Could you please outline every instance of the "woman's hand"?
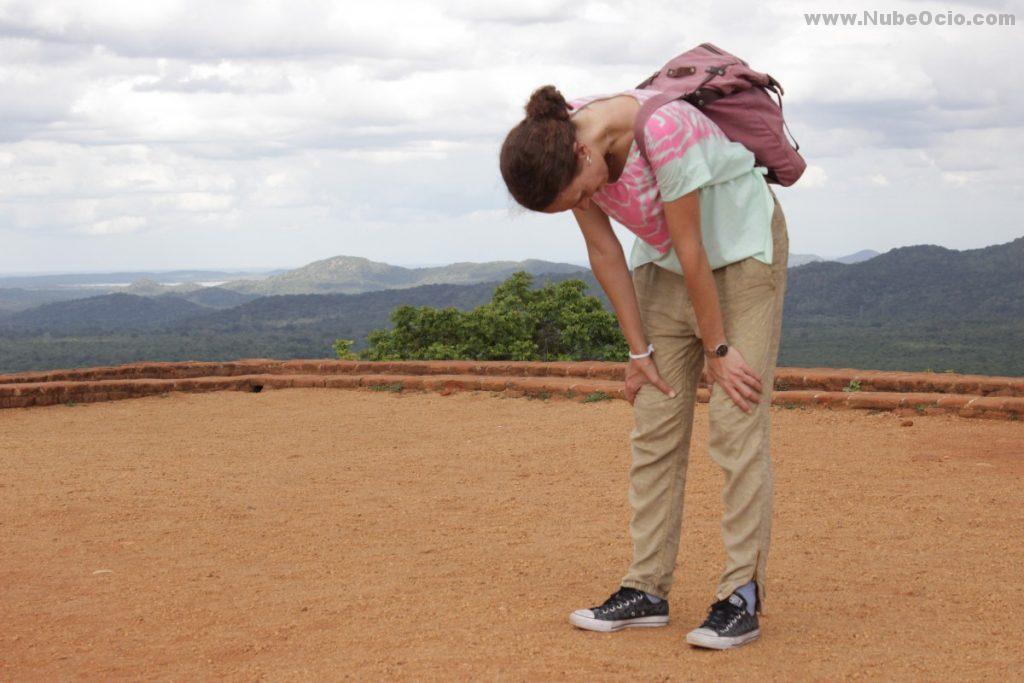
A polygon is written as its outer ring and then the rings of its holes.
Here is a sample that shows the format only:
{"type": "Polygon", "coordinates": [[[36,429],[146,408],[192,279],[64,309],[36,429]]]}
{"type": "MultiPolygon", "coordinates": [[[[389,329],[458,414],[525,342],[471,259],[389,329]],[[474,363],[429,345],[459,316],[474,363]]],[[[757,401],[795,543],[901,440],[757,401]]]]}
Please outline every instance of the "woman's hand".
{"type": "Polygon", "coordinates": [[[715,382],[719,383],[736,405],[749,414],[753,412],[747,400],[759,404],[762,391],[762,384],[760,378],[747,364],[738,350],[730,346],[726,355],[719,357],[706,357],[706,366],[705,373],[710,390],[715,382]]]}
{"type": "Polygon", "coordinates": [[[708,366],[707,358],[705,358],[705,364],[700,378],[700,382],[704,383],[710,391],[713,387],[715,381],[711,374],[710,370],[708,366]]]}
{"type": "Polygon", "coordinates": [[[677,394],[660,376],[652,357],[648,356],[640,359],[630,359],[627,365],[625,373],[625,393],[628,401],[633,404],[637,393],[643,384],[650,383],[673,399],[677,394]]]}

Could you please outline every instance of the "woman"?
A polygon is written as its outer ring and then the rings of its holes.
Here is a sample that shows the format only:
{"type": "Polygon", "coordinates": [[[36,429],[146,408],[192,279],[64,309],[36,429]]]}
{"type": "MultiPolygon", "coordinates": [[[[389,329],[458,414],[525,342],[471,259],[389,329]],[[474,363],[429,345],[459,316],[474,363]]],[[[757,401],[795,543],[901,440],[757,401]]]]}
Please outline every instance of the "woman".
{"type": "Polygon", "coordinates": [[[788,238],[784,215],[753,156],[742,144],[730,141],[710,119],[684,100],[660,107],[644,127],[649,163],[634,142],[634,122],[642,102],[653,93],[641,89],[568,101],[551,85],[533,92],[524,119],[508,135],[501,149],[500,169],[510,193],[525,208],[550,213],[572,210],[583,234],[593,272],[611,302],[631,351],[625,375],[625,393],[634,408],[636,426],[631,435],[630,499],[634,559],[619,588],[603,604],[571,613],[570,622],[583,629],[612,631],[631,626],[660,626],[668,624],[668,602],[678,550],[694,405],[702,370],[711,386],[709,451],[725,472],[723,532],[727,561],[706,620],[686,637],[690,644],[719,649],[742,645],[760,636],[757,616],[763,606],[772,512],[772,472],[770,456],[770,402],[779,341],[788,254],[788,238]],[[614,218],[637,235],[628,264],[608,217],[614,218]]]}

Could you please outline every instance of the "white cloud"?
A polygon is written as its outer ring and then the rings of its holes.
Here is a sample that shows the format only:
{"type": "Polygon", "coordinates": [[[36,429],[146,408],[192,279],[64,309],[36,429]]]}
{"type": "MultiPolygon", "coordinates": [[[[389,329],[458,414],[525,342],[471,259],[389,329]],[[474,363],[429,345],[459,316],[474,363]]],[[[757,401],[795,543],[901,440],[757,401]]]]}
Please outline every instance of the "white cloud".
{"type": "Polygon", "coordinates": [[[121,234],[134,232],[145,225],[147,221],[144,217],[138,216],[121,216],[116,218],[96,222],[85,227],[84,231],[90,234],[99,235],[121,234]]]}
{"type": "Polygon", "coordinates": [[[957,187],[962,187],[978,180],[977,174],[969,172],[943,172],[941,176],[944,182],[957,187]]]}
{"type": "Polygon", "coordinates": [[[822,167],[814,165],[808,165],[801,177],[792,187],[802,189],[815,189],[823,187],[826,184],[828,177],[825,171],[822,167]]]}
{"type": "Polygon", "coordinates": [[[187,192],[173,195],[170,204],[179,210],[193,212],[214,213],[229,210],[235,203],[235,196],[226,194],[217,194],[194,192],[187,192]]]}
{"type": "MultiPolygon", "coordinates": [[[[989,207],[983,226],[968,233],[949,227],[949,246],[978,246],[1018,235],[1024,96],[1015,33],[998,28],[950,31],[893,28],[830,30],[805,26],[802,12],[822,9],[790,0],[768,5],[700,0],[684,8],[657,0],[635,2],[520,0],[354,3],[306,0],[238,4],[190,1],[0,0],[0,231],[21,235],[22,253],[0,253],[0,270],[34,259],[36,268],[97,267],[150,266],[175,257],[170,266],[300,263],[340,252],[415,263],[533,256],[585,261],[572,219],[512,211],[497,168],[498,149],[534,87],[553,82],[569,97],[632,87],[672,55],[705,39],[731,50],[784,82],[786,118],[810,166],[805,176],[785,197],[794,250],[834,253],[935,241],[936,230],[895,214],[944,205],[936,220],[955,221],[958,206],[989,207]],[[859,202],[877,210],[878,242],[847,245],[844,241],[871,237],[828,219],[843,202],[859,202]],[[800,219],[814,216],[816,229],[801,230],[800,219]],[[90,238],[105,246],[94,251],[83,246],[90,238]]],[[[897,2],[894,9],[922,6],[897,2]]]]}

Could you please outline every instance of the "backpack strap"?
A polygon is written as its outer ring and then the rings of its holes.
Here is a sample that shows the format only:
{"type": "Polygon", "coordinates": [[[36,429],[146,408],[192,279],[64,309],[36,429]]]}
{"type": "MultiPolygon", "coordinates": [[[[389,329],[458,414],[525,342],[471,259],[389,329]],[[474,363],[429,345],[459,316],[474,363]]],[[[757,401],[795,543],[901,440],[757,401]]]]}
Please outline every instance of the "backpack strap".
{"type": "Polygon", "coordinates": [[[659,93],[647,99],[642,105],[634,123],[634,138],[644,159],[649,163],[649,159],[646,147],[645,134],[645,127],[647,122],[656,110],[668,103],[686,96],[692,91],[670,91],[659,93]]]}
{"type": "MultiPolygon", "coordinates": [[[[716,76],[724,75],[724,69],[718,68],[708,68],[708,74],[696,87],[668,89],[648,98],[642,105],[634,123],[634,138],[643,157],[649,164],[650,160],[647,152],[644,131],[647,122],[657,109],[672,101],[688,97],[695,93],[700,93],[703,87],[716,76]]],[[[700,104],[708,104],[722,96],[712,91],[706,90],[701,96],[702,100],[700,104]]]]}

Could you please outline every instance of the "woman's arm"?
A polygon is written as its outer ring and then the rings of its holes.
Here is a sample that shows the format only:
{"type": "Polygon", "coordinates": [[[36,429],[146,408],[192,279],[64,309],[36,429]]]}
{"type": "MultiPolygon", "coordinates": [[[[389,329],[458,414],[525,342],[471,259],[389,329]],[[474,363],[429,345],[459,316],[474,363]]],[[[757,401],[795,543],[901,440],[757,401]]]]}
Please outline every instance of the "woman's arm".
{"type": "Polygon", "coordinates": [[[574,207],[573,211],[585,240],[592,271],[611,302],[623,333],[633,354],[645,353],[648,345],[640,317],[638,305],[632,281],[621,245],[612,228],[608,216],[593,203],[586,211],[574,207]]]}
{"type": "MultiPolygon", "coordinates": [[[[620,326],[632,353],[638,354],[647,352],[648,345],[643,328],[635,291],[622,247],[611,226],[608,216],[594,203],[586,211],[574,207],[573,211],[586,242],[591,269],[612,305],[620,326]]],[[[636,392],[642,383],[640,376],[673,398],[676,393],[660,376],[652,359],[648,357],[638,360],[630,359],[627,368],[626,389],[627,399],[632,403],[636,392]]]]}
{"type": "MultiPolygon", "coordinates": [[[[700,335],[706,352],[723,343],[728,343],[726,339],[717,288],[702,240],[700,218],[699,190],[693,190],[687,194],[663,204],[669,233],[676,253],[682,267],[685,282],[694,310],[700,335]]],[[[711,381],[717,381],[740,408],[749,413],[751,409],[744,398],[758,404],[762,388],[760,380],[747,364],[738,350],[731,346],[725,357],[705,356],[711,381]]]]}
{"type": "Polygon", "coordinates": [[[713,349],[722,343],[726,343],[718,292],[702,240],[700,220],[699,190],[695,190],[675,200],[663,204],[668,228],[676,254],[682,267],[684,279],[692,302],[700,333],[705,349],[713,349]]]}

